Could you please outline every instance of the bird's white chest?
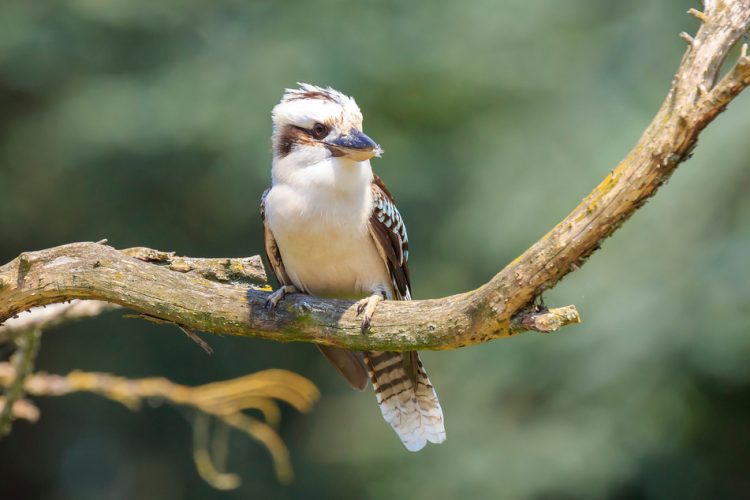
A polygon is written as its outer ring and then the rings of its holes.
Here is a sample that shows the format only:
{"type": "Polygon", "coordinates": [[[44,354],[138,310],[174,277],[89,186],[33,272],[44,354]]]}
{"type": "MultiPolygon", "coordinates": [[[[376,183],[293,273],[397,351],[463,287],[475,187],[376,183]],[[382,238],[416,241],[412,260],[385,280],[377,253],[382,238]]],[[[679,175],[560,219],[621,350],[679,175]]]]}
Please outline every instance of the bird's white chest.
{"type": "Polygon", "coordinates": [[[295,286],[314,295],[352,299],[367,296],[377,289],[390,290],[390,282],[385,265],[368,230],[368,222],[372,205],[368,189],[365,197],[331,192],[313,192],[284,185],[273,186],[266,198],[266,219],[279,248],[286,272],[295,286]]]}

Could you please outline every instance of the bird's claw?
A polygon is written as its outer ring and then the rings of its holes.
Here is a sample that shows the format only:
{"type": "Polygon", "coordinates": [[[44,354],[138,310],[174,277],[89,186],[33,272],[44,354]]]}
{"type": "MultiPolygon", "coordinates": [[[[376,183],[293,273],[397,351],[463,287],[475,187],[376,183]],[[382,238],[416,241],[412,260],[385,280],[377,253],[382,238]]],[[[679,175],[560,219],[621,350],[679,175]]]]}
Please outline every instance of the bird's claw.
{"type": "Polygon", "coordinates": [[[269,296],[265,303],[265,309],[274,309],[278,304],[287,294],[294,293],[298,292],[297,288],[291,285],[284,285],[269,295],[269,296]]]}
{"type": "Polygon", "coordinates": [[[367,301],[370,299],[364,299],[362,300],[361,300],[357,303],[356,314],[358,316],[362,314],[362,313],[365,309],[367,305],[367,301]]]}
{"type": "Polygon", "coordinates": [[[364,333],[369,329],[373,316],[378,304],[385,298],[380,294],[374,294],[364,299],[360,300],[357,304],[356,310],[357,316],[363,315],[361,326],[361,331],[364,333]]]}
{"type": "Polygon", "coordinates": [[[363,333],[367,331],[369,329],[371,322],[371,318],[366,317],[364,318],[363,319],[361,325],[361,330],[363,333]]]}

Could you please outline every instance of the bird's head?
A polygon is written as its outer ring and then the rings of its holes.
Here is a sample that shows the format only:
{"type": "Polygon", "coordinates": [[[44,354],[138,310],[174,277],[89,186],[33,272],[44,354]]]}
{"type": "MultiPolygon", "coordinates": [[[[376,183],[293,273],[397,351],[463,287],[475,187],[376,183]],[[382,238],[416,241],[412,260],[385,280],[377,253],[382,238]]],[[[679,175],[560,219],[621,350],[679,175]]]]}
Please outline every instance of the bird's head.
{"type": "Polygon", "coordinates": [[[304,167],[314,165],[332,158],[348,163],[362,162],[381,155],[383,149],[362,132],[362,115],[354,99],[330,88],[323,88],[307,84],[300,84],[299,89],[287,89],[279,104],[275,106],[272,113],[273,125],[273,150],[275,162],[285,159],[284,163],[304,167]]]}

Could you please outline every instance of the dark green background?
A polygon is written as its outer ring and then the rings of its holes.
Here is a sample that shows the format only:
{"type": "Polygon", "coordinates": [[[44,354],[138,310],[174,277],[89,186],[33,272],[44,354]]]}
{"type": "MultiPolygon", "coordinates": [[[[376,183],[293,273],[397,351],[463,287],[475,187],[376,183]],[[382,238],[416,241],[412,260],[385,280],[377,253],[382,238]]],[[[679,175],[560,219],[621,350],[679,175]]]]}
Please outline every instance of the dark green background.
{"type": "MultiPolygon", "coordinates": [[[[223,0],[3,0],[0,10],[0,262],[6,262],[22,251],[105,237],[116,247],[147,246],[194,256],[244,256],[262,252],[258,199],[270,180],[270,111],[285,89],[299,81],[333,86],[355,97],[365,114],[365,129],[387,152],[373,166],[394,192],[409,229],[415,298],[437,297],[478,287],[564,216],[628,153],[662,101],[686,45],[676,34],[695,31],[698,22],[684,12],[700,3],[685,0],[391,1],[260,2],[223,0]]],[[[272,367],[290,368],[316,381],[324,395],[310,416],[286,411],[281,432],[291,451],[298,480],[288,488],[277,485],[265,450],[235,433],[229,469],[243,475],[243,487],[231,493],[215,492],[198,477],[191,462],[191,430],[186,416],[166,405],[134,412],[90,394],[38,400],[43,418],[36,424],[19,423],[0,445],[0,499],[404,498],[488,497],[514,499],[631,498],[747,498],[750,494],[750,140],[750,96],[744,94],[702,136],[694,158],[583,267],[545,296],[548,305],[577,304],[585,322],[550,336],[530,335],[450,352],[425,353],[424,358],[445,410],[448,441],[415,454],[407,453],[380,416],[372,393],[352,393],[312,346],[204,336],[217,351],[209,358],[176,328],[121,318],[119,313],[45,332],[37,368],[59,374],[73,369],[100,370],[131,377],[164,375],[180,383],[199,384],[272,367]]]]}

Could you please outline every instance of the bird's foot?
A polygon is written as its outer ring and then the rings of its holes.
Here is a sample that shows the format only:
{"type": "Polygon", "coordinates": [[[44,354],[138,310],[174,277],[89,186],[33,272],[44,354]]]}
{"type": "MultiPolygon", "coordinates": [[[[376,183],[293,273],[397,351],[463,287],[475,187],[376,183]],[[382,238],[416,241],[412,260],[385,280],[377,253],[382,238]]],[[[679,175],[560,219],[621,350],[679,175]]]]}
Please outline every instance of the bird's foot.
{"type": "Polygon", "coordinates": [[[267,309],[271,308],[271,309],[275,308],[280,301],[287,295],[293,293],[298,293],[299,291],[295,286],[291,285],[284,285],[269,295],[264,307],[267,309]]]}
{"type": "Polygon", "coordinates": [[[357,316],[362,315],[361,329],[363,333],[369,328],[372,318],[377,306],[384,298],[381,294],[377,293],[359,301],[356,308],[357,316]]]}

